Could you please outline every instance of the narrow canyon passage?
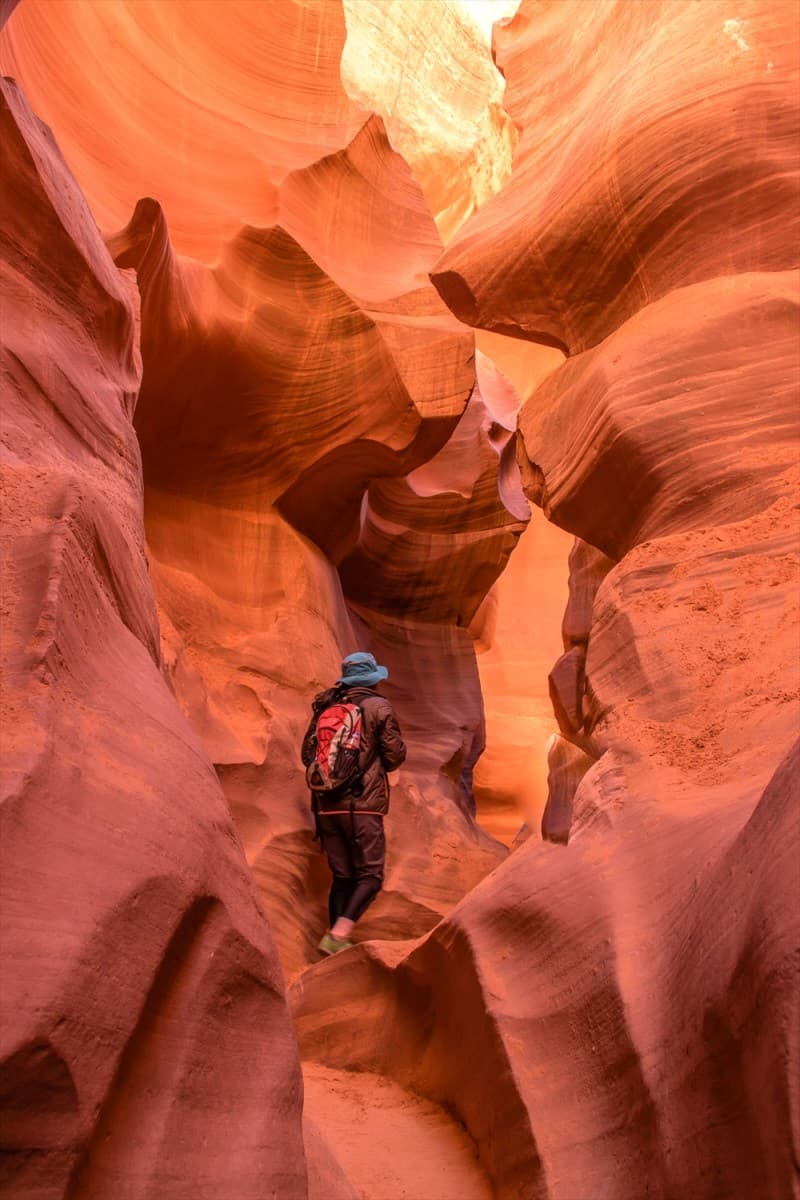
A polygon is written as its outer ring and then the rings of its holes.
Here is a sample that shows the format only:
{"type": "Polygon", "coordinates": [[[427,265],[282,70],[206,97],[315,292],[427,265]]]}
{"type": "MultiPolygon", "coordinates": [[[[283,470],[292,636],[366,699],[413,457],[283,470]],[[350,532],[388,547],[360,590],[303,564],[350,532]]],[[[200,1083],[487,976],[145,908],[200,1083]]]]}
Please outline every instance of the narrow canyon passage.
{"type": "Polygon", "coordinates": [[[746,1200],[783,1200],[797,1185],[800,973],[800,550],[798,534],[800,43],[793,0],[578,0],[425,0],[360,0],[0,0],[0,274],[3,730],[0,1097],[4,1134],[0,1189],[12,1200],[746,1200]],[[299,751],[313,702],[356,649],[374,655],[409,751],[391,787],[384,884],[340,953],[321,959],[331,876],[318,846],[299,751]]]}

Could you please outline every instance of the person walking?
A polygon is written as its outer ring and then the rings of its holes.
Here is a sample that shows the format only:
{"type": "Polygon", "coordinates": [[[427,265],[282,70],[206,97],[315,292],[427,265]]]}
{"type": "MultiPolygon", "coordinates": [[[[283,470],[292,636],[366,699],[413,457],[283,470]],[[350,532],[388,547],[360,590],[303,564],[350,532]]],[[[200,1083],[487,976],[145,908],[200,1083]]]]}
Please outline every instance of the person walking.
{"type": "Polygon", "coordinates": [[[382,888],[385,857],[384,819],[390,805],[387,773],[396,770],[405,760],[407,751],[394,710],[388,700],[376,692],[377,686],[388,677],[388,668],[379,665],[371,654],[360,651],[345,657],[337,684],[314,698],[312,716],[303,741],[301,755],[311,793],[316,829],[333,877],[329,897],[329,928],[317,946],[324,955],[333,955],[353,945],[350,936],[354,926],[382,888]]]}

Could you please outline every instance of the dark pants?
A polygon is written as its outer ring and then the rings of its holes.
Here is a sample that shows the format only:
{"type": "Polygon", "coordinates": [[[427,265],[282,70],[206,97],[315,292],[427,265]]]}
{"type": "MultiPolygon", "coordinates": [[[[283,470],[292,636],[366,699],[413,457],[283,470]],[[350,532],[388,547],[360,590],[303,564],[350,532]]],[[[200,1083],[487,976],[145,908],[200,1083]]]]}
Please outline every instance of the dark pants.
{"type": "Polygon", "coordinates": [[[319,824],[322,846],[326,854],[333,878],[329,899],[329,913],[331,926],[341,916],[356,922],[382,888],[385,854],[385,838],[382,815],[355,812],[351,817],[350,813],[319,814],[319,824]]]}

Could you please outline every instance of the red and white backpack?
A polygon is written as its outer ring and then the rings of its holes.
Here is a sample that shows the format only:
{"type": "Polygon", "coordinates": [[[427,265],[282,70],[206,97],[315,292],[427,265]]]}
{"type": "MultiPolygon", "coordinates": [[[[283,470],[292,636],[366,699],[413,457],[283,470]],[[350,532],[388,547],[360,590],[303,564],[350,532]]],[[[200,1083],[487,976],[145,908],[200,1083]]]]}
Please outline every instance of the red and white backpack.
{"type": "Polygon", "coordinates": [[[362,741],[363,714],[359,705],[337,699],[322,708],[317,717],[315,735],[315,755],[305,772],[307,783],[312,792],[321,793],[338,791],[360,774],[358,764],[362,741]]]}

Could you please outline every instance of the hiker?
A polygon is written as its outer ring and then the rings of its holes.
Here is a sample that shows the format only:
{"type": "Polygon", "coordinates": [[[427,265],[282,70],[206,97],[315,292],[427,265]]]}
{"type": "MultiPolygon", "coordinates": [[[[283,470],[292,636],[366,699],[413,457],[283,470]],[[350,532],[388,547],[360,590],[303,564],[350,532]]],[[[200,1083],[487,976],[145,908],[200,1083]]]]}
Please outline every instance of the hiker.
{"type": "Polygon", "coordinates": [[[311,792],[317,835],[326,854],[333,878],[329,899],[330,926],[317,947],[323,954],[332,955],[353,945],[349,936],[356,922],[382,888],[385,853],[384,819],[390,805],[387,772],[395,770],[405,761],[406,749],[392,705],[374,690],[388,675],[388,670],[367,652],[357,652],[343,659],[341,676],[335,686],[315,697],[311,720],[303,742],[301,754],[311,792]]]}

